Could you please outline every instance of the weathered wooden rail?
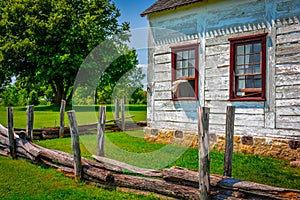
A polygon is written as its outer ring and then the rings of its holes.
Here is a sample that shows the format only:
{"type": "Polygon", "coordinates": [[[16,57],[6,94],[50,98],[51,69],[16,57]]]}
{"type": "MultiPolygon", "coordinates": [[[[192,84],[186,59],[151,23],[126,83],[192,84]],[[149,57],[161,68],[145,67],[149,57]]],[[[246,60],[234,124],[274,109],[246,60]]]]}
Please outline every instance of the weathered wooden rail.
{"type": "MultiPolygon", "coordinates": [[[[33,129],[33,140],[38,140],[49,139],[58,138],[59,136],[59,132],[63,130],[59,127],[55,127],[53,128],[41,128],[33,129]]],[[[78,125],[79,133],[80,135],[89,134],[96,134],[97,132],[97,123],[90,123],[92,124],[88,124],[78,125]]],[[[105,124],[105,130],[114,132],[117,131],[121,131],[121,129],[119,125],[119,122],[115,120],[107,120],[105,124]]],[[[146,126],[147,124],[148,123],[142,121],[140,122],[126,122],[125,129],[126,130],[135,130],[140,129],[146,126]]],[[[63,132],[63,137],[70,137],[70,131],[69,127],[64,127],[63,132]]],[[[21,133],[21,136],[23,132],[24,137],[25,135],[26,129],[24,128],[14,128],[14,131],[19,134],[21,133]]],[[[127,116],[124,118],[128,119],[134,117],[132,116],[127,116]]]]}

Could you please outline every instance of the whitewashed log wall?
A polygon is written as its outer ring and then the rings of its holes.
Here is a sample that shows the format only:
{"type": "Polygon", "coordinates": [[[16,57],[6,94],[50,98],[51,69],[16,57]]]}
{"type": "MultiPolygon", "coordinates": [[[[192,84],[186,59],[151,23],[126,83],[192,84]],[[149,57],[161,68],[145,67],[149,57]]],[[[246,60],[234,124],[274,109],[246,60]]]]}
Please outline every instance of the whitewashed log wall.
{"type": "Polygon", "coordinates": [[[243,135],[251,135],[300,138],[300,26],[299,22],[300,16],[300,0],[288,0],[263,0],[228,1],[215,0],[206,1],[148,16],[149,23],[151,27],[165,28],[167,30],[158,30],[150,27],[149,48],[148,84],[151,92],[148,97],[148,113],[147,118],[149,126],[158,129],[197,130],[197,106],[211,107],[210,122],[210,133],[224,134],[225,128],[225,114],[227,105],[236,106],[236,117],[235,126],[236,134],[243,135]],[[229,102],[229,73],[230,45],[228,38],[255,34],[268,32],[267,39],[267,102],[229,102]],[[171,51],[170,47],[189,43],[194,44],[199,42],[199,101],[171,101],[171,51]]]}

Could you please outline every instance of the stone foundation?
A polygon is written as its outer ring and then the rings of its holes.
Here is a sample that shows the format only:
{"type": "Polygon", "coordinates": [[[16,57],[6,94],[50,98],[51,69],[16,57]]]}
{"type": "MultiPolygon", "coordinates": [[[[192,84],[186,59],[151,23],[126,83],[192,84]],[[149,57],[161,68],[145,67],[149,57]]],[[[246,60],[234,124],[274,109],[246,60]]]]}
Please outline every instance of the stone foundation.
{"type": "MultiPolygon", "coordinates": [[[[300,140],[287,139],[281,138],[264,137],[252,136],[234,136],[234,152],[237,153],[255,154],[257,155],[270,156],[281,159],[292,161],[294,161],[300,158],[300,140]]],[[[144,137],[147,141],[168,144],[173,144],[181,146],[196,148],[198,147],[198,139],[197,132],[187,131],[182,131],[167,129],[154,129],[147,126],[144,130],[144,137]]],[[[210,144],[211,148],[220,151],[225,151],[225,135],[210,134],[210,144]]]]}

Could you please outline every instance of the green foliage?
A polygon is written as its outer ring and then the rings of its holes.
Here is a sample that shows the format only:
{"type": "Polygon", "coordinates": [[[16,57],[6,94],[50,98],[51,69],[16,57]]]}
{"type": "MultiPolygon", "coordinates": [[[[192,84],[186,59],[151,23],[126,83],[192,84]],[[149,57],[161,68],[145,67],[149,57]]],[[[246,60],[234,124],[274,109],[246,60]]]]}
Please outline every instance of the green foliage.
{"type": "MultiPolygon", "coordinates": [[[[64,0],[45,0],[41,1],[31,0],[22,0],[4,1],[2,0],[0,8],[0,72],[4,71],[5,77],[0,77],[4,79],[13,75],[23,78],[27,76],[29,83],[44,82],[51,87],[52,91],[55,95],[54,103],[59,104],[62,99],[66,99],[69,103],[71,100],[73,87],[76,75],[83,61],[90,52],[99,44],[113,35],[121,33],[129,29],[128,23],[118,24],[117,18],[120,16],[120,12],[110,0],[78,0],[74,1],[64,0]]],[[[124,34],[117,39],[120,44],[128,39],[128,35],[124,34]]],[[[110,60],[109,55],[104,55],[103,60],[110,60]]],[[[111,71],[118,70],[120,66],[111,71]]],[[[110,46],[109,48],[114,48],[117,46],[110,46]]],[[[116,43],[113,45],[120,45],[116,43]]]]}
{"type": "Polygon", "coordinates": [[[97,89],[97,104],[109,104],[113,103],[112,101],[112,97],[113,89],[111,85],[107,85],[103,87],[101,87],[101,90],[97,89]]]}
{"type": "Polygon", "coordinates": [[[73,104],[78,105],[94,105],[94,97],[93,92],[89,87],[85,86],[81,86],[76,89],[75,94],[73,97],[73,104]]]}
{"type": "Polygon", "coordinates": [[[130,103],[135,104],[147,104],[147,92],[143,90],[140,88],[138,88],[133,94],[131,97],[130,102],[130,103]]]}
{"type": "Polygon", "coordinates": [[[26,90],[24,89],[18,88],[14,85],[9,85],[4,88],[5,89],[1,92],[0,97],[2,100],[1,99],[1,104],[5,106],[23,106],[27,104],[27,100],[28,94],[26,90]]]}
{"type": "Polygon", "coordinates": [[[29,95],[29,102],[27,102],[31,105],[39,105],[40,102],[39,99],[37,92],[34,90],[32,90],[29,95]]]}

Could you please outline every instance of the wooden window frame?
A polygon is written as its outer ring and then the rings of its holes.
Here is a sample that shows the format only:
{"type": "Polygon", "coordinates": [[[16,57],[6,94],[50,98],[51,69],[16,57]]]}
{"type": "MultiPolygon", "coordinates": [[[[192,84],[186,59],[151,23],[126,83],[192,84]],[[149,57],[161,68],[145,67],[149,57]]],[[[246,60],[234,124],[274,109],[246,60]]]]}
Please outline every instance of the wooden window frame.
{"type": "Polygon", "coordinates": [[[199,49],[199,45],[198,43],[196,44],[190,44],[186,45],[174,46],[170,47],[171,49],[171,54],[172,74],[172,85],[177,80],[193,80],[195,81],[194,85],[194,96],[192,97],[177,97],[172,91],[172,100],[176,101],[177,100],[198,100],[198,89],[199,75],[198,68],[199,58],[198,51],[199,53],[198,47],[199,49]],[[195,57],[194,76],[190,76],[179,78],[181,79],[176,79],[176,75],[177,59],[177,53],[181,51],[186,51],[189,50],[195,50],[195,57]]]}
{"type": "MultiPolygon", "coordinates": [[[[266,99],[266,39],[267,33],[261,33],[263,34],[258,34],[254,35],[238,37],[234,38],[229,38],[230,44],[230,91],[229,100],[232,101],[265,101],[266,99]],[[237,91],[236,84],[235,85],[236,79],[235,73],[236,69],[235,67],[236,65],[236,57],[237,55],[236,50],[236,46],[241,45],[252,44],[254,43],[261,43],[261,64],[260,62],[261,70],[261,88],[247,88],[241,89],[245,92],[253,92],[258,91],[256,92],[261,93],[261,97],[241,97],[236,95],[237,91]]],[[[245,74],[245,77],[250,76],[254,76],[255,73],[253,73],[250,75],[245,74]]]]}

